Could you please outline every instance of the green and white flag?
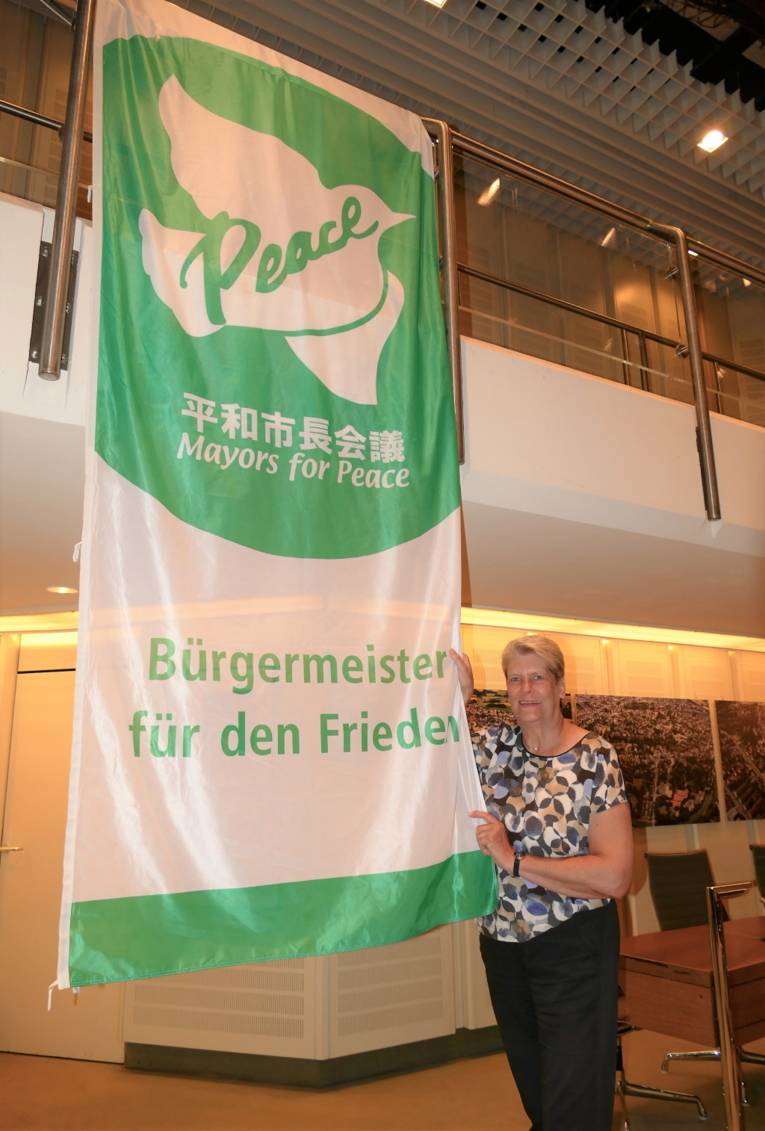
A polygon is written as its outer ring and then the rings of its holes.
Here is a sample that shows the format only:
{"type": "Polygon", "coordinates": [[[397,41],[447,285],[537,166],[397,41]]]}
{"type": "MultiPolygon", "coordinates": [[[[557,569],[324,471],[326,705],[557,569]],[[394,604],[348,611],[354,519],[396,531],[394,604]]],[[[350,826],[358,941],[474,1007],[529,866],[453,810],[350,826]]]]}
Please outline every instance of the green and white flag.
{"type": "Polygon", "coordinates": [[[482,805],[449,647],[458,641],[460,530],[454,423],[439,292],[430,143],[418,118],[158,0],[100,0],[96,36],[96,233],[100,267],[95,423],[87,492],[78,687],[61,928],[58,985],[82,985],[381,945],[488,911],[496,899],[493,865],[477,851],[469,810],[482,805]]]}

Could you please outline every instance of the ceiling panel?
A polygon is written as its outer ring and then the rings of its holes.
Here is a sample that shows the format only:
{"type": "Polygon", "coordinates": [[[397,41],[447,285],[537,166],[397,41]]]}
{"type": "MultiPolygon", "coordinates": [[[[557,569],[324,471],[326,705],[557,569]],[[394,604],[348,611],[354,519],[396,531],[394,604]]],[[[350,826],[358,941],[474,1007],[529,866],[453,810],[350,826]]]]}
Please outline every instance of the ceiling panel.
{"type": "Polygon", "coordinates": [[[765,126],[753,100],[691,77],[692,62],[682,63],[598,11],[592,11],[580,0],[450,0],[439,10],[421,0],[242,0],[220,0],[216,4],[187,0],[185,6],[344,80],[424,114],[443,117],[464,132],[658,220],[682,225],[696,238],[765,266],[765,126]],[[720,126],[730,139],[716,154],[706,155],[695,144],[709,126],[720,126]]]}

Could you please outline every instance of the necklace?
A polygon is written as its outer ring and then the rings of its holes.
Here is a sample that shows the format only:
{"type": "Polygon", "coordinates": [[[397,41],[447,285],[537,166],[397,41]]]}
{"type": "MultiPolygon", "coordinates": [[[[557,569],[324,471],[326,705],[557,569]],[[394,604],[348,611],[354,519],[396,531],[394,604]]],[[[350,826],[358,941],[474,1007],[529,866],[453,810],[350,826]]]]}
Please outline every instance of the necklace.
{"type": "Polygon", "coordinates": [[[541,738],[534,743],[527,741],[525,734],[523,734],[523,743],[527,750],[534,756],[554,756],[552,755],[541,755],[542,745],[549,746],[555,751],[560,745],[565,731],[565,720],[562,720],[562,724],[558,733],[555,737],[554,741],[550,743],[544,743],[541,738]]]}

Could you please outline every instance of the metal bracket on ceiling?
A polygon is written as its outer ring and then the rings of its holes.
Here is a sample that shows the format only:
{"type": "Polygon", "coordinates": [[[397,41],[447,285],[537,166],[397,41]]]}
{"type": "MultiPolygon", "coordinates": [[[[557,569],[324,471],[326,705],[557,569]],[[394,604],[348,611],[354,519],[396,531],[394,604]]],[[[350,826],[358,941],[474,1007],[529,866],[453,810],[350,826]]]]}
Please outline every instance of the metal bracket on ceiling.
{"type": "MultiPolygon", "coordinates": [[[[29,351],[29,360],[39,364],[41,353],[43,330],[46,306],[46,297],[51,261],[51,243],[43,241],[40,245],[33,315],[29,351]]],[[[79,252],[73,249],[70,259],[70,266],[64,315],[64,325],[62,342],[61,369],[69,370],[69,356],[74,298],[78,266],[79,252]]]]}

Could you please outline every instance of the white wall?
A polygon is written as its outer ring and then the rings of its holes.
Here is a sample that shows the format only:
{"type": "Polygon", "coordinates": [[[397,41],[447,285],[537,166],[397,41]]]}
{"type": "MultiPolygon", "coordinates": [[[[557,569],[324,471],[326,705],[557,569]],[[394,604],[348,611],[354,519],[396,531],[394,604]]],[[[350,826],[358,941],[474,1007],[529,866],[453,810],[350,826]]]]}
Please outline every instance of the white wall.
{"type": "Polygon", "coordinates": [[[695,436],[695,412],[692,406],[471,339],[463,339],[463,377],[466,429],[466,463],[462,494],[468,501],[613,528],[739,552],[765,553],[765,429],[725,417],[713,417],[713,430],[723,504],[723,521],[713,524],[706,522],[695,436]]]}
{"type": "Polygon", "coordinates": [[[41,241],[51,242],[54,213],[39,205],[0,193],[0,246],[2,250],[2,272],[0,279],[0,412],[83,426],[86,420],[86,396],[91,363],[89,353],[92,321],[93,269],[92,225],[81,220],[76,221],[74,248],[79,254],[73,330],[70,346],[71,365],[58,382],[39,378],[36,363],[29,363],[29,348],[35,300],[38,261],[41,241]]]}
{"type": "Polygon", "coordinates": [[[705,512],[696,442],[695,412],[692,406],[476,340],[462,339],[466,457],[462,475],[466,574],[463,604],[578,618],[765,637],[765,429],[716,415],[712,420],[723,519],[709,522],[705,512]]]}

